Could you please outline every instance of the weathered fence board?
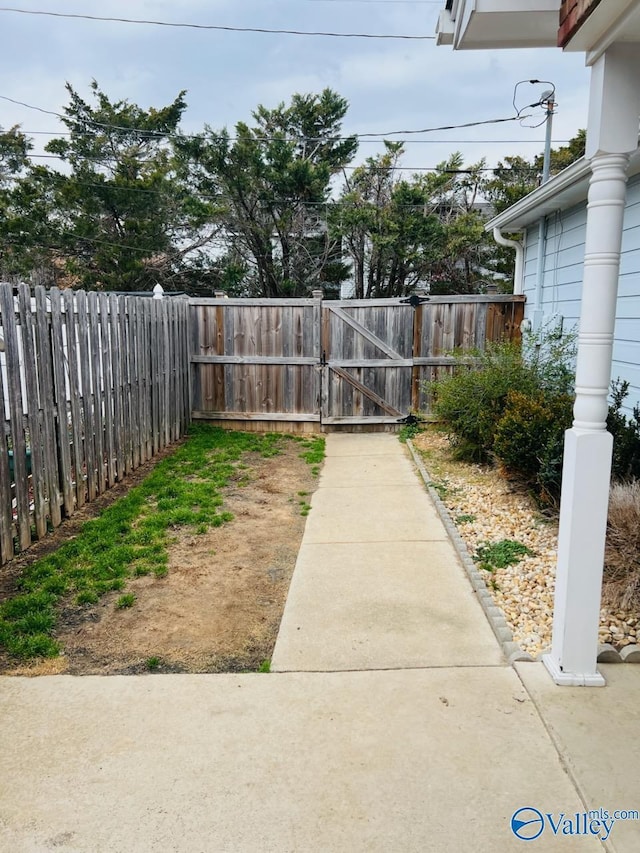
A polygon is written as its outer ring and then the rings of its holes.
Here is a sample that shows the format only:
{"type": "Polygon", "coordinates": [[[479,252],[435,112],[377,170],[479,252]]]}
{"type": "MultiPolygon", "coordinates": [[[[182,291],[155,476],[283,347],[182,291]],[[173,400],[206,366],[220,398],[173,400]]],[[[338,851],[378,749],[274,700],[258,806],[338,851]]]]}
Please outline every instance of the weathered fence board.
{"type": "Polygon", "coordinates": [[[21,358],[16,320],[16,307],[11,286],[3,283],[0,287],[0,312],[2,316],[3,333],[6,357],[9,413],[11,429],[11,446],[14,474],[16,511],[19,549],[25,549],[31,542],[30,517],[29,484],[27,473],[27,463],[23,397],[20,366],[21,358]]]}
{"type": "Polygon", "coordinates": [[[433,297],[415,307],[401,300],[289,300],[191,299],[190,359],[194,417],[228,421],[317,422],[348,425],[397,423],[412,411],[428,411],[429,401],[426,383],[444,371],[451,372],[456,364],[452,351],[482,349],[488,340],[517,339],[524,306],[523,296],[477,296],[433,297]]]}
{"type": "Polygon", "coordinates": [[[188,341],[189,310],[186,299],[162,299],[54,290],[36,287],[34,293],[24,283],[15,290],[8,284],[0,284],[0,317],[4,350],[0,358],[0,397],[4,414],[0,446],[0,563],[4,563],[61,523],[62,519],[115,484],[159,450],[183,435],[190,419],[188,341]]]}
{"type": "Polygon", "coordinates": [[[76,507],[82,507],[86,500],[86,483],[83,429],[83,416],[82,399],[78,359],[78,339],[76,323],[75,298],[73,292],[67,290],[63,295],[67,348],[66,352],[68,365],[67,373],[68,393],[70,404],[70,416],[72,437],[73,481],[75,485],[76,507]]]}
{"type": "Polygon", "coordinates": [[[44,536],[47,528],[47,505],[48,501],[46,464],[44,455],[46,446],[42,431],[42,426],[40,418],[39,375],[41,368],[36,353],[30,291],[26,285],[19,285],[18,290],[18,300],[19,326],[24,364],[34,364],[35,370],[25,370],[25,379],[24,388],[26,408],[24,416],[30,449],[31,475],[31,485],[36,533],[38,537],[44,536]]]}

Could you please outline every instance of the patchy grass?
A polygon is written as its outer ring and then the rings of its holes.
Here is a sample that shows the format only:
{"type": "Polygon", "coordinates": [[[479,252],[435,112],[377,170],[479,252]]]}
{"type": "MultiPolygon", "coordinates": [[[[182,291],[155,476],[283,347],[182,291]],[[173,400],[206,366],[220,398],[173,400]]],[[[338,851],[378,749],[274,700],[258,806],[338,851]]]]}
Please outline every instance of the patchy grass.
{"type": "Polygon", "coordinates": [[[525,556],[534,556],[534,552],[529,548],[523,544],[513,540],[505,540],[493,543],[486,543],[479,545],[473,559],[478,562],[480,568],[490,572],[518,563],[525,556]]]}
{"type": "Polygon", "coordinates": [[[300,453],[300,457],[306,461],[311,467],[311,471],[314,476],[318,476],[321,463],[323,462],[325,454],[325,441],[324,437],[314,436],[307,438],[298,437],[298,439],[303,449],[303,453],[300,453]]]}
{"type": "Polygon", "coordinates": [[[420,423],[412,422],[403,425],[398,432],[398,438],[401,443],[405,443],[409,440],[413,438],[421,432],[423,428],[420,423]]]}
{"type": "MultiPolygon", "coordinates": [[[[152,574],[161,579],[168,573],[168,548],[173,530],[188,528],[198,535],[231,520],[231,514],[222,510],[221,490],[232,481],[241,481],[246,475],[246,466],[241,461],[245,453],[256,453],[265,458],[276,457],[289,437],[279,434],[264,435],[227,431],[205,424],[194,424],[187,441],[170,456],[159,462],[144,481],[106,509],[99,517],[84,524],[77,536],[52,553],[26,567],[17,582],[17,594],[0,604],[0,645],[10,656],[23,659],[57,656],[61,650],[53,637],[61,604],[95,605],[106,593],[125,590],[128,579],[152,574]]],[[[324,456],[324,439],[313,437],[302,441],[302,456],[316,473],[324,456]]],[[[131,606],[136,597],[125,593],[117,602],[118,607],[131,606]]]]}

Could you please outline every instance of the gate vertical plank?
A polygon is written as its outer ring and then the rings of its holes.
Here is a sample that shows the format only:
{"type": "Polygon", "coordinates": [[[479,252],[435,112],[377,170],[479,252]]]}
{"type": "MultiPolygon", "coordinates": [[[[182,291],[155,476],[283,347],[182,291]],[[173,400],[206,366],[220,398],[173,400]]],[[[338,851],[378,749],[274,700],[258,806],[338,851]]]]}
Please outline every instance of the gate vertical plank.
{"type": "MultiPolygon", "coordinates": [[[[412,355],[414,359],[421,356],[421,347],[424,307],[420,304],[414,309],[413,324],[413,332],[412,355]]],[[[412,370],[411,391],[411,410],[416,414],[420,408],[420,388],[421,370],[419,365],[414,363],[412,370]]]]}
{"type": "Polygon", "coordinates": [[[79,345],[76,320],[76,298],[73,291],[65,290],[62,296],[64,308],[66,339],[66,348],[68,368],[67,377],[69,385],[69,393],[71,417],[72,453],[75,481],[76,507],[80,508],[85,504],[87,496],[86,475],[86,459],[84,446],[83,413],[82,395],[79,368],[79,345]]]}
{"type": "Polygon", "coordinates": [[[2,313],[8,383],[8,391],[11,422],[11,433],[14,467],[14,479],[19,550],[23,550],[29,547],[31,540],[29,496],[26,461],[26,445],[24,423],[24,407],[22,391],[20,367],[20,352],[13,294],[11,284],[0,284],[0,308],[2,313]]]}
{"type": "Polygon", "coordinates": [[[331,315],[330,311],[326,307],[322,307],[321,346],[321,358],[323,363],[323,367],[321,373],[321,419],[329,417],[330,413],[331,397],[331,378],[329,369],[324,362],[328,361],[331,356],[331,338],[330,333],[331,315]]]}
{"type": "MultiPolygon", "coordinates": [[[[226,396],[225,367],[222,365],[215,365],[213,381],[214,382],[213,405],[215,410],[223,412],[226,411],[226,396]]],[[[225,355],[225,311],[223,306],[216,306],[215,311],[215,334],[214,353],[217,355],[225,355]]]]}
{"type": "MultiPolygon", "coordinates": [[[[281,411],[289,413],[293,412],[294,388],[297,378],[294,378],[294,367],[291,365],[284,365],[282,372],[282,407],[281,411]]],[[[292,342],[292,316],[294,309],[290,306],[283,306],[281,314],[282,354],[285,357],[291,357],[293,353],[292,342]]],[[[320,360],[320,353],[318,347],[318,357],[320,360]]],[[[301,369],[298,373],[303,374],[301,369]]]]}
{"type": "Polygon", "coordinates": [[[56,419],[54,406],[51,340],[48,315],[46,291],[43,286],[36,286],[35,291],[37,347],[38,355],[38,371],[42,412],[42,436],[44,440],[44,463],[49,505],[49,514],[52,525],[58,528],[62,519],[61,509],[62,497],[60,486],[59,446],[56,437],[56,419]]]}

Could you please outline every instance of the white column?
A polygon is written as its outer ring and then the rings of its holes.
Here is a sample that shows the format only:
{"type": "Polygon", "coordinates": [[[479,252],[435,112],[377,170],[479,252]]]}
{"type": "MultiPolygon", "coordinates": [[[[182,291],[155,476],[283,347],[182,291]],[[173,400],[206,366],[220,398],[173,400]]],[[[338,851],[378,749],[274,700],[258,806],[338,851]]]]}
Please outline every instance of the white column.
{"type": "Polygon", "coordinates": [[[597,670],[598,631],[611,464],[612,438],[606,428],[626,185],[628,152],[637,148],[640,77],[636,46],[615,45],[600,58],[592,70],[591,95],[587,148],[592,168],[588,204],[585,255],[576,380],[576,396],[573,427],[566,432],[554,612],[552,651],[542,659],[556,684],[602,686],[605,680],[597,670]]]}

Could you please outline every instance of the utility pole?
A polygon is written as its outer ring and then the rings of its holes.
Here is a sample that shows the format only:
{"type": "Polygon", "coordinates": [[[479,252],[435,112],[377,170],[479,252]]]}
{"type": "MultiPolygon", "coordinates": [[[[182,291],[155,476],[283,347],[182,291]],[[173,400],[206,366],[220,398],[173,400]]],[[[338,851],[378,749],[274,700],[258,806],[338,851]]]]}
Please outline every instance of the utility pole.
{"type": "Polygon", "coordinates": [[[550,161],[552,133],[552,123],[554,112],[555,103],[553,91],[543,93],[541,104],[545,102],[546,108],[546,125],[545,144],[543,165],[542,184],[548,181],[550,174],[550,161]]]}
{"type": "MultiPolygon", "coordinates": [[[[546,237],[546,219],[543,215],[539,221],[538,234],[538,254],[536,274],[535,302],[533,316],[533,326],[535,332],[539,331],[543,324],[543,290],[546,237]]],[[[542,179],[541,184],[545,184],[550,176],[551,143],[552,137],[552,122],[555,104],[554,89],[543,92],[539,105],[545,105],[546,113],[546,129],[542,179]]]]}

